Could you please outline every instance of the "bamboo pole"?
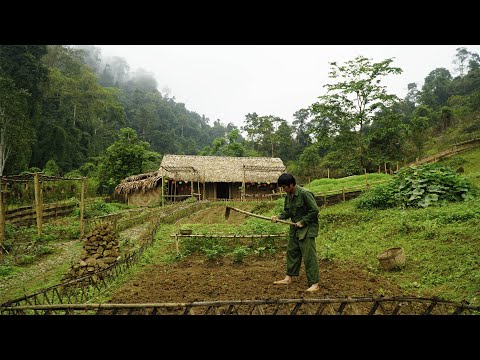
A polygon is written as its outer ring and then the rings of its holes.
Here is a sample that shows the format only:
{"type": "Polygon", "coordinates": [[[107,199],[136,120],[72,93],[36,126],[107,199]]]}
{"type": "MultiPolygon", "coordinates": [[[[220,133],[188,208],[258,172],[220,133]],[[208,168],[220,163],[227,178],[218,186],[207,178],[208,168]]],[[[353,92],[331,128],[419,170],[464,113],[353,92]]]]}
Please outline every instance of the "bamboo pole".
{"type": "Polygon", "coordinates": [[[162,175],[161,182],[161,204],[163,208],[164,206],[164,178],[162,175]]]}
{"type": "Polygon", "coordinates": [[[399,161],[396,161],[396,171],[400,170],[399,169],[399,161]]]}
{"type": "Polygon", "coordinates": [[[193,198],[193,194],[194,190],[193,192],[194,180],[194,176],[193,167],[191,171],[192,171],[191,184],[190,182],[191,188],[191,195],[193,198]]]}
{"type": "Polygon", "coordinates": [[[246,174],[245,165],[243,165],[243,174],[242,191],[242,201],[245,201],[246,191],[246,187],[245,189],[246,185],[245,183],[246,181],[246,174]]]}
{"type": "Polygon", "coordinates": [[[85,185],[86,181],[85,177],[82,178],[81,191],[80,210],[80,239],[83,238],[84,234],[84,218],[85,198],[85,185]]]}
{"type": "Polygon", "coordinates": [[[330,172],[328,167],[327,170],[327,178],[330,178],[330,172]]]}
{"type": "Polygon", "coordinates": [[[172,234],[169,236],[173,237],[177,238],[176,239],[180,237],[188,237],[209,238],[236,238],[241,239],[246,238],[244,239],[257,238],[270,238],[287,237],[289,233],[285,233],[283,234],[265,234],[243,235],[216,235],[194,234],[186,235],[182,234],[172,234]]]}
{"type": "Polygon", "coordinates": [[[4,247],[3,245],[5,241],[5,214],[4,199],[2,187],[2,181],[0,178],[0,261],[3,257],[4,247]]]}
{"type": "Polygon", "coordinates": [[[198,198],[199,202],[201,200],[200,187],[200,177],[198,171],[197,173],[197,191],[199,195],[198,194],[198,198]]]}
{"type": "Polygon", "coordinates": [[[42,226],[43,228],[43,218],[44,202],[44,198],[43,194],[44,192],[43,181],[39,181],[40,200],[40,218],[42,226]]]}
{"type": "Polygon", "coordinates": [[[203,185],[203,200],[206,200],[206,182],[205,184],[206,180],[206,170],[204,170],[203,185]]]}
{"type": "Polygon", "coordinates": [[[42,231],[42,227],[40,213],[40,204],[39,206],[40,199],[39,188],[38,173],[34,173],[34,182],[35,206],[36,216],[37,228],[37,232],[38,236],[41,236],[42,231]]]}

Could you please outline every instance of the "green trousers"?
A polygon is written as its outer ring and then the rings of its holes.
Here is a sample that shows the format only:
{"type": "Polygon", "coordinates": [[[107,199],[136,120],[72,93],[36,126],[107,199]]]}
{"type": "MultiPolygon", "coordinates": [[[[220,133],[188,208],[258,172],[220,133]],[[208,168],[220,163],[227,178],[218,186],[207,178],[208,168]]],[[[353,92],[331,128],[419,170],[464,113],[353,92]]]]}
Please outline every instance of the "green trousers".
{"type": "Polygon", "coordinates": [[[319,268],[316,250],[315,237],[306,237],[302,240],[298,240],[298,236],[290,236],[287,247],[287,269],[286,274],[290,276],[298,276],[300,271],[301,263],[303,258],[308,284],[310,286],[315,283],[319,283],[319,268]]]}

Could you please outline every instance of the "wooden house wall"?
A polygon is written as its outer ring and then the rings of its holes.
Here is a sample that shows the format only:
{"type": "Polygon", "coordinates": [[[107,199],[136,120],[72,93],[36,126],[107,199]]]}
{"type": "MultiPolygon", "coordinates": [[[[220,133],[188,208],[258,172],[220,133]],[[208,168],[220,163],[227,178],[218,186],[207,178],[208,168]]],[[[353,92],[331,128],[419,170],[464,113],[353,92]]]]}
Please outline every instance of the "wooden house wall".
{"type": "MultiPolygon", "coordinates": [[[[128,204],[132,205],[147,206],[155,204],[161,204],[161,186],[141,192],[133,193],[128,194],[128,204]]],[[[223,186],[222,183],[217,183],[207,182],[204,187],[204,184],[195,182],[193,188],[193,192],[202,194],[200,199],[215,200],[219,199],[219,188],[223,186]],[[205,196],[204,198],[204,190],[205,188],[205,196]]],[[[273,183],[259,187],[255,184],[246,184],[246,195],[247,199],[257,198],[261,198],[278,191],[277,183],[273,183]]],[[[241,200],[241,190],[242,182],[227,183],[228,195],[228,199],[241,200]]],[[[177,191],[177,195],[190,195],[191,191],[183,187],[181,191],[177,191]]],[[[166,202],[171,199],[166,198],[166,202]]]]}

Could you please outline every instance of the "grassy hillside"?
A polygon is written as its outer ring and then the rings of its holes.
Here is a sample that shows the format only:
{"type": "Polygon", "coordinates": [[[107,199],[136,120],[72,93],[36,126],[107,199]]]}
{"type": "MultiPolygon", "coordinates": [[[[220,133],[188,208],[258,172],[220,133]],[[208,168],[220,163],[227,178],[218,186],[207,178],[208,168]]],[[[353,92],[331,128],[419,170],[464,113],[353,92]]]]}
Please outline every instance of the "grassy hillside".
{"type": "MultiPolygon", "coordinates": [[[[371,272],[383,275],[403,288],[410,294],[415,293],[420,296],[437,296],[445,299],[457,301],[467,300],[474,305],[480,305],[480,198],[465,202],[450,203],[445,206],[429,207],[421,209],[360,210],[355,207],[355,200],[321,209],[320,216],[320,234],[317,239],[317,248],[321,258],[331,260],[352,260],[359,263],[371,272]],[[382,270],[376,257],[380,252],[392,247],[403,247],[406,254],[406,266],[400,271],[389,272],[382,270]]],[[[474,185],[480,188],[480,148],[457,155],[441,163],[456,169],[463,167],[464,171],[463,175],[474,185]]]]}
{"type": "Polygon", "coordinates": [[[453,169],[457,169],[463,166],[464,172],[464,176],[473,184],[480,187],[480,146],[478,148],[461,153],[451,158],[443,160],[439,163],[449,166],[453,169]]]}
{"type": "Polygon", "coordinates": [[[369,185],[374,185],[380,183],[385,182],[391,179],[390,175],[382,173],[369,173],[365,175],[355,175],[347,177],[336,179],[330,178],[314,179],[304,187],[311,191],[315,194],[319,194],[327,192],[337,192],[342,193],[342,188],[346,189],[357,188],[364,188],[368,182],[369,185]]]}

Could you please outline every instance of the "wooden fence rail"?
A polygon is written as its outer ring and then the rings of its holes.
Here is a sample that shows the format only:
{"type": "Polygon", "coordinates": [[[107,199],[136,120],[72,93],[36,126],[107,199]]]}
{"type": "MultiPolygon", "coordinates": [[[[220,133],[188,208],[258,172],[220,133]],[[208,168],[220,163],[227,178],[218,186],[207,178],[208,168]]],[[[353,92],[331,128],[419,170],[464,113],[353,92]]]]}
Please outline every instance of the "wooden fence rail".
{"type": "Polygon", "coordinates": [[[437,298],[403,297],[372,297],[368,298],[334,298],[312,299],[267,299],[245,300],[208,301],[184,303],[115,304],[55,304],[39,305],[35,304],[15,306],[8,305],[0,307],[0,314],[7,315],[89,315],[227,315],[474,315],[480,315],[480,306],[472,306],[463,302],[448,301],[437,298]]]}
{"type": "MultiPolygon", "coordinates": [[[[29,207],[24,207],[11,210],[7,210],[5,213],[5,221],[9,223],[15,224],[22,223],[34,223],[36,220],[36,210],[31,206],[29,207]]],[[[52,218],[53,217],[62,216],[70,214],[77,206],[76,204],[47,204],[42,207],[42,219],[52,218]]]]}

